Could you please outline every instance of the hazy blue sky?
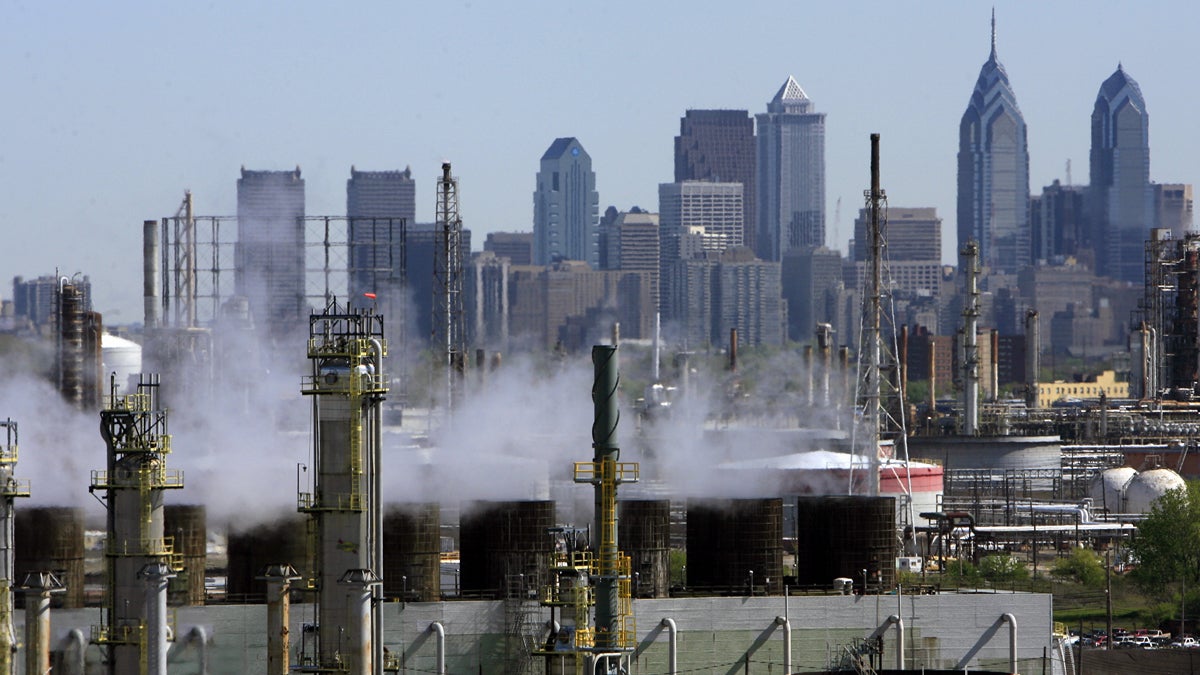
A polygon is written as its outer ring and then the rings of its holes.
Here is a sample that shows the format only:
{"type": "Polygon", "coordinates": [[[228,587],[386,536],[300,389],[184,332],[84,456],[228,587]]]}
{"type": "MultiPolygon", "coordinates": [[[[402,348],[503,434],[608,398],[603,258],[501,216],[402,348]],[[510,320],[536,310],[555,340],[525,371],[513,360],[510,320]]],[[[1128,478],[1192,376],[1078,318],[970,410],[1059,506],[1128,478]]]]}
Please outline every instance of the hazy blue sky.
{"type": "MultiPolygon", "coordinates": [[[[794,75],[827,118],[828,240],[843,250],[868,180],[869,132],[882,133],[882,179],[893,206],[936,206],[944,219],[945,258],[953,258],[957,126],[989,47],[990,4],[966,2],[546,2],[70,2],[0,1],[0,129],[0,296],[11,297],[10,277],[81,271],[92,276],[96,305],[108,323],[139,322],[141,220],[173,214],[186,187],[194,192],[198,214],[234,214],[237,170],[303,168],[309,214],[343,215],[350,165],[370,171],[411,166],[418,181],[418,220],[431,220],[440,161],[448,158],[461,179],[462,211],[479,247],[486,231],[531,229],[533,179],[540,155],[556,136],[577,136],[593,158],[602,206],[657,208],[657,184],[673,179],[672,143],[687,108],[737,108],[759,113],[788,75],[794,75]]],[[[1151,115],[1152,179],[1162,182],[1196,182],[1197,132],[1196,32],[1200,4],[1189,2],[1002,2],[997,5],[1000,55],[1028,124],[1032,191],[1064,175],[1070,159],[1074,183],[1087,183],[1090,113],[1100,84],[1121,62],[1141,86],[1151,115]]]]}

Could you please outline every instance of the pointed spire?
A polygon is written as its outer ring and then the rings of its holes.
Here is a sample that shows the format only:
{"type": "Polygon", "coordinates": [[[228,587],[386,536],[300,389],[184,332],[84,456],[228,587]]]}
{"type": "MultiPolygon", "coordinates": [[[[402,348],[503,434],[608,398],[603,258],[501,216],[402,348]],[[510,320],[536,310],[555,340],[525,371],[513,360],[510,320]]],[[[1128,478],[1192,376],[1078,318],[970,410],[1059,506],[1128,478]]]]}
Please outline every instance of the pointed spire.
{"type": "Polygon", "coordinates": [[[995,14],[995,6],[992,7],[991,26],[991,58],[995,59],[997,56],[996,21],[995,14]]]}

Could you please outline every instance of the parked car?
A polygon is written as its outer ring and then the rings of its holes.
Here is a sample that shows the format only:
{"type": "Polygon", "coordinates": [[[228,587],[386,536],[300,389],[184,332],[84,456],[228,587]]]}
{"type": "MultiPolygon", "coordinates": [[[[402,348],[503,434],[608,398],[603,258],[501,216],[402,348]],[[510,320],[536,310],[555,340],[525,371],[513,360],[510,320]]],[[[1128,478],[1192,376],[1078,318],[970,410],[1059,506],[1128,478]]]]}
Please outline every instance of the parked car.
{"type": "Polygon", "coordinates": [[[1191,636],[1184,636],[1172,642],[1168,645],[1172,648],[1191,649],[1200,648],[1200,643],[1198,643],[1196,639],[1191,636]]]}

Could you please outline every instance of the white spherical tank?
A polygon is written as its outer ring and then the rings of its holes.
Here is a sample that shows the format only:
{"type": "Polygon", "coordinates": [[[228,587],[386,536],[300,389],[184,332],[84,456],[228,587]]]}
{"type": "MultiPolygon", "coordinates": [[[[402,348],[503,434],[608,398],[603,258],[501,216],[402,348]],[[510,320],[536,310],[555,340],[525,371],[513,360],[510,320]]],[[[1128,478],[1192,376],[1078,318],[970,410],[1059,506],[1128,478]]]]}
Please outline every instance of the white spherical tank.
{"type": "Polygon", "coordinates": [[[1168,492],[1177,489],[1186,487],[1185,481],[1174,471],[1166,468],[1159,468],[1142,472],[1133,478],[1126,489],[1126,510],[1131,513],[1148,513],[1156,501],[1168,492]]]}
{"type": "Polygon", "coordinates": [[[1112,513],[1125,512],[1125,491],[1129,484],[1139,473],[1132,467],[1118,467],[1104,470],[1094,476],[1089,485],[1088,495],[1092,500],[1094,507],[1098,509],[1103,508],[1112,513]]]}
{"type": "Polygon", "coordinates": [[[106,333],[101,336],[101,345],[104,380],[103,384],[104,394],[108,396],[109,377],[115,373],[116,383],[120,388],[120,393],[128,393],[131,389],[131,379],[135,382],[142,369],[142,349],[140,345],[130,340],[106,333]]]}

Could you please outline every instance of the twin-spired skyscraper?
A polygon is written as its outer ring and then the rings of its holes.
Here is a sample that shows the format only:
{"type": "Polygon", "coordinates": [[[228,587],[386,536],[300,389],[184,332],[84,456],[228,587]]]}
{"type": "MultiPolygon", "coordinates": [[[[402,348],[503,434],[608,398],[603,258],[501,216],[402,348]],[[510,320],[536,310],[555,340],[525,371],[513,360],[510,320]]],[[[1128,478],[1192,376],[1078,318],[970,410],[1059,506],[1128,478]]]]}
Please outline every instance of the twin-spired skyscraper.
{"type": "Polygon", "coordinates": [[[990,271],[1014,273],[1031,263],[1031,241],[1029,219],[1029,160],[1025,121],[1018,106],[1005,69],[997,59],[995,21],[993,15],[991,52],[988,60],[982,67],[968,106],[962,117],[959,130],[957,219],[959,246],[971,239],[978,241],[981,261],[990,271]]]}

